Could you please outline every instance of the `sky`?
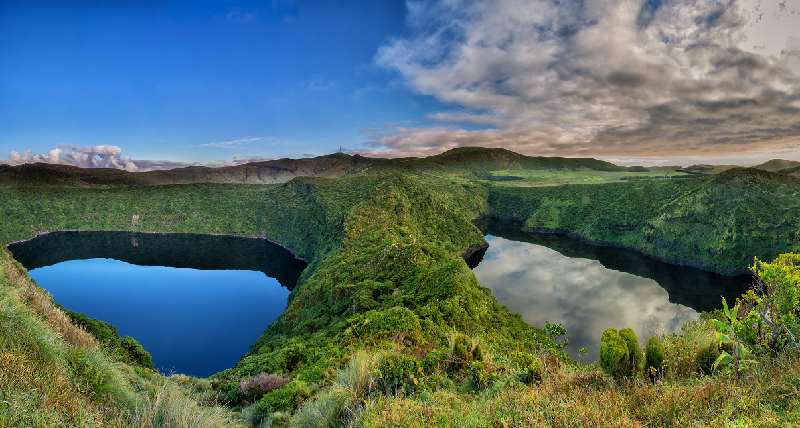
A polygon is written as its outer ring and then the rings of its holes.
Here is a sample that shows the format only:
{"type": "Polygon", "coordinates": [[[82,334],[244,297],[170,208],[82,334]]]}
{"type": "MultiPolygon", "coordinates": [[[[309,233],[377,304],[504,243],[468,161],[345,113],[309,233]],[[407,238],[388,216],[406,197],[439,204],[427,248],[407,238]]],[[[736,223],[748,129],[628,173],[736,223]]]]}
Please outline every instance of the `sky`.
{"type": "Polygon", "coordinates": [[[793,0],[514,0],[338,1],[334,0],[202,1],[3,1],[0,7],[0,158],[12,163],[39,161],[144,170],[192,164],[227,165],[261,159],[313,156],[341,150],[373,156],[424,156],[461,146],[501,147],[531,155],[590,156],[622,163],[664,164],[717,163],[753,164],[771,158],[800,159],[800,2],[793,0]]]}

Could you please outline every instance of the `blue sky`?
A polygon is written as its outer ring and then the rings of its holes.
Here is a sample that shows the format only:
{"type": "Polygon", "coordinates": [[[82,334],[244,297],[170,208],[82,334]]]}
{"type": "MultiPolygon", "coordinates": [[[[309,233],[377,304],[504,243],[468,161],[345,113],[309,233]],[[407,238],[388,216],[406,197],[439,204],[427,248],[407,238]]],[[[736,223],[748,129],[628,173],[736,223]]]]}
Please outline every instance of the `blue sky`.
{"type": "Polygon", "coordinates": [[[365,131],[420,120],[437,105],[432,99],[407,91],[391,72],[375,65],[373,58],[380,45],[404,31],[405,4],[401,1],[271,1],[262,2],[201,1],[188,3],[157,1],[97,2],[1,2],[0,11],[0,121],[0,159],[13,150],[43,153],[56,146],[116,145],[132,158],[204,161],[241,156],[295,156],[325,153],[358,146],[367,139],[365,131]]]}
{"type": "Polygon", "coordinates": [[[332,153],[340,148],[369,155],[424,156],[461,146],[500,147],[531,155],[590,156],[623,163],[664,164],[719,163],[753,164],[774,157],[800,160],[800,6],[784,0],[376,0],[156,1],[52,1],[0,0],[0,160],[7,156],[11,163],[42,161],[139,170],[176,165],[148,161],[161,160],[200,163],[332,153]]]}

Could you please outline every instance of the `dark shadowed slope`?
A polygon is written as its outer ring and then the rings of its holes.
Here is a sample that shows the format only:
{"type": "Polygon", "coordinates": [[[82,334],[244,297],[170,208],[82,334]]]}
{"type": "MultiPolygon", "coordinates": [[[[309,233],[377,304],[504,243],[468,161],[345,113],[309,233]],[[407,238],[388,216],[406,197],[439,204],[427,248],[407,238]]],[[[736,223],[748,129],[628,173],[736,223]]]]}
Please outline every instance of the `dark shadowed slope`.
{"type": "Polygon", "coordinates": [[[111,258],[142,266],[163,266],[209,270],[227,269],[260,271],[271,277],[276,278],[282,285],[290,289],[294,287],[306,263],[296,258],[287,250],[264,239],[228,236],[193,234],[159,234],[132,232],[104,232],[77,231],[48,233],[29,240],[15,243],[8,247],[15,259],[30,270],[67,261],[101,258],[111,258]]]}

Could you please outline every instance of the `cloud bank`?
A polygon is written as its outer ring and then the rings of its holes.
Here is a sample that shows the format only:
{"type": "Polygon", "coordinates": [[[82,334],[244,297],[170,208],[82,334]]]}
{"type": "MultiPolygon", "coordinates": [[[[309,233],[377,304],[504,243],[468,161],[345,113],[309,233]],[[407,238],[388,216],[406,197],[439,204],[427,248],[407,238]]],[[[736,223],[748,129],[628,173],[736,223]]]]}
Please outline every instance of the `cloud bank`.
{"type": "Polygon", "coordinates": [[[218,167],[239,165],[254,162],[272,160],[268,157],[254,156],[234,156],[229,160],[200,163],[192,163],[163,160],[138,160],[122,155],[121,147],[110,145],[86,146],[76,146],[66,145],[54,148],[45,153],[33,153],[29,150],[24,152],[11,151],[7,163],[11,165],[17,165],[29,163],[43,163],[69,165],[84,168],[111,168],[125,170],[131,172],[139,172],[171,169],[190,166],[199,166],[218,167]]]}
{"type": "Polygon", "coordinates": [[[614,156],[656,156],[695,155],[797,148],[800,136],[800,14],[785,2],[746,0],[596,0],[592,2],[539,0],[463,0],[411,1],[407,3],[410,37],[394,39],[377,51],[376,63],[397,72],[409,87],[453,107],[429,117],[440,125],[390,129],[370,136],[369,147],[373,152],[423,156],[456,146],[476,145],[507,148],[528,154],[614,156]]]}

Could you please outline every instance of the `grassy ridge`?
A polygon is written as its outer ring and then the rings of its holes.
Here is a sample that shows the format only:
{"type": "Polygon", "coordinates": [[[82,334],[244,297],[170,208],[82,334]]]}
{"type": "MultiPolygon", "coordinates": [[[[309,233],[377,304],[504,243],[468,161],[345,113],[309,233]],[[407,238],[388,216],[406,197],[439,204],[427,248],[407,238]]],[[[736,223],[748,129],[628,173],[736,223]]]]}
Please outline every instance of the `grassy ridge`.
{"type": "MultiPolygon", "coordinates": [[[[287,310],[256,344],[251,354],[243,358],[236,367],[214,377],[232,404],[248,404],[238,389],[240,380],[262,372],[283,374],[293,378],[295,399],[279,401],[278,392],[266,394],[252,405],[256,414],[267,415],[296,409],[298,395],[311,393],[304,389],[330,383],[335,375],[331,368],[342,367],[354,353],[362,349],[374,353],[389,353],[395,358],[432,359],[430,382],[463,382],[463,373],[451,378],[436,369],[449,352],[449,338],[455,334],[463,334],[481,343],[488,361],[494,353],[500,356],[549,350],[558,353],[549,337],[540,330],[527,326],[518,315],[513,315],[495,301],[488,290],[481,288],[461,256],[465,248],[483,243],[482,233],[470,222],[483,208],[479,188],[459,187],[402,176],[389,176],[374,184],[374,191],[348,212],[344,220],[341,243],[318,264],[302,285],[295,289],[287,310]]],[[[420,378],[417,388],[433,387],[420,378]]]]}

